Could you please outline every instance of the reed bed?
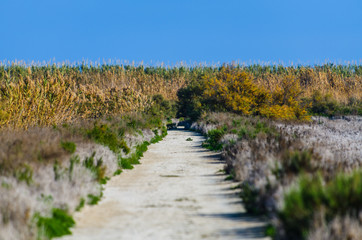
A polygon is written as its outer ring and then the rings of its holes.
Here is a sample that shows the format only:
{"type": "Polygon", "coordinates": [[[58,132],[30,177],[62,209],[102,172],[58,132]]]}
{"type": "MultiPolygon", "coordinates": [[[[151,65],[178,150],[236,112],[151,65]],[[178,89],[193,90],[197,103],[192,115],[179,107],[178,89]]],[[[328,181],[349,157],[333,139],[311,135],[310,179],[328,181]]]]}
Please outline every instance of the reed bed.
{"type": "Polygon", "coordinates": [[[139,160],[149,144],[161,140],[167,133],[161,119],[156,116],[137,113],[133,113],[114,118],[87,120],[71,124],[47,127],[30,127],[26,129],[0,129],[0,240],[9,240],[50,239],[71,233],[70,229],[74,224],[72,217],[73,212],[80,210],[85,204],[96,204],[102,197],[102,187],[112,176],[120,174],[123,169],[132,169],[134,164],[140,164],[139,160]]]}
{"type": "Polygon", "coordinates": [[[82,66],[74,67],[66,66],[58,67],[54,66],[28,67],[14,65],[7,67],[0,67],[0,127],[25,128],[32,126],[48,126],[83,119],[93,119],[106,116],[114,116],[131,112],[143,112],[152,106],[152,95],[160,94],[169,100],[175,100],[177,90],[185,84],[185,76],[176,72],[172,78],[148,71],[137,68],[114,66],[103,66],[98,68],[82,66]]]}
{"type": "MultiPolygon", "coordinates": [[[[360,107],[362,96],[362,65],[339,65],[327,64],[319,66],[291,66],[287,67],[274,65],[268,66],[258,65],[244,66],[240,65],[206,66],[197,65],[193,66],[151,67],[128,65],[97,65],[87,64],[69,65],[63,64],[43,65],[45,66],[18,64],[0,65],[0,127],[9,126],[13,128],[35,126],[47,126],[64,122],[71,122],[78,119],[87,119],[138,111],[141,112],[148,108],[152,105],[152,95],[160,94],[167,100],[177,100],[177,92],[194,81],[199,81],[206,76],[210,79],[217,77],[225,68],[232,69],[234,73],[244,72],[248,74],[248,78],[261,89],[266,89],[270,92],[283,92],[290,87],[289,82],[295,81],[300,89],[298,93],[298,101],[309,99],[306,103],[310,105],[314,102],[326,101],[329,105],[348,104],[360,107]]],[[[265,115],[274,115],[267,111],[265,115]]],[[[278,107],[274,112],[283,108],[278,107]]]]}
{"type": "Polygon", "coordinates": [[[10,64],[0,66],[0,126],[21,127],[35,125],[41,126],[55,124],[76,119],[85,119],[118,114],[133,111],[143,111],[152,104],[151,97],[159,93],[167,100],[177,100],[177,93],[179,89],[186,86],[195,80],[199,80],[206,76],[210,78],[216,77],[225,67],[235,69],[238,73],[243,72],[247,73],[254,84],[271,92],[279,92],[289,87],[287,83],[292,79],[296,81],[301,89],[298,98],[303,99],[316,99],[320,101],[325,96],[339,104],[360,104],[362,97],[362,65],[339,65],[327,64],[319,66],[291,66],[287,67],[273,65],[269,66],[257,65],[246,66],[238,65],[210,66],[198,66],[152,67],[124,65],[102,65],[94,66],[90,64],[68,65],[44,65],[46,66],[10,64]]]}

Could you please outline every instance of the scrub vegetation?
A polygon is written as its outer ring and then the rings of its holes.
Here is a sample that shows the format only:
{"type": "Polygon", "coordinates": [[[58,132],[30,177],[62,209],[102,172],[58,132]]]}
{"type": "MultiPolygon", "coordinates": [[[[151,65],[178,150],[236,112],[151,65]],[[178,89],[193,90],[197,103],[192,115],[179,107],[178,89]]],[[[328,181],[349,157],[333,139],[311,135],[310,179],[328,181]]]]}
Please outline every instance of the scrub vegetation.
{"type": "Polygon", "coordinates": [[[307,67],[260,66],[256,65],[247,67],[237,66],[223,66],[213,73],[207,73],[192,81],[178,92],[179,108],[178,115],[190,119],[193,123],[191,128],[203,133],[207,138],[203,145],[209,149],[222,152],[222,157],[226,162],[225,170],[230,175],[226,178],[240,181],[241,197],[248,212],[266,215],[271,221],[266,233],[276,239],[362,239],[361,178],[362,153],[360,147],[362,143],[361,133],[362,127],[361,66],[338,66],[330,64],[321,66],[307,67]]]}
{"type": "Polygon", "coordinates": [[[122,65],[95,65],[84,63],[76,65],[63,64],[35,65],[7,64],[0,67],[0,239],[48,239],[70,233],[70,229],[74,224],[72,214],[87,204],[95,204],[102,198],[102,186],[108,179],[137,164],[149,145],[161,140],[167,133],[167,126],[173,126],[172,117],[182,117],[185,127],[193,122],[192,128],[204,133],[207,139],[203,145],[212,150],[222,151],[229,177],[241,182],[241,196],[248,211],[267,215],[272,223],[266,232],[276,239],[330,239],[330,235],[336,238],[360,239],[361,233],[361,192],[361,140],[362,88],[362,65],[282,66],[243,65],[153,67],[122,65]]]}
{"type": "MultiPolygon", "coordinates": [[[[169,87],[170,90],[162,92],[162,86],[156,87],[157,91],[142,89],[147,84],[136,83],[136,75],[129,74],[137,69],[122,68],[124,72],[115,73],[115,69],[103,67],[96,70],[83,66],[73,67],[67,66],[27,67],[14,65],[1,67],[0,131],[0,239],[49,239],[71,233],[70,228],[75,224],[71,214],[78,211],[86,204],[96,204],[102,197],[102,186],[110,178],[135,164],[139,164],[139,160],[149,144],[159,141],[167,134],[166,123],[176,112],[171,90],[178,87],[169,87]]],[[[148,75],[143,81],[153,81],[154,76],[148,75]]],[[[168,84],[176,83],[170,80],[168,84]]]]}
{"type": "Polygon", "coordinates": [[[221,151],[222,157],[226,162],[225,170],[234,180],[240,182],[240,196],[247,211],[254,214],[261,214],[267,216],[270,220],[270,224],[266,233],[276,239],[329,239],[332,235],[334,239],[361,239],[361,222],[362,154],[360,147],[362,143],[362,118],[358,116],[351,116],[340,119],[333,120],[326,117],[313,117],[307,122],[283,122],[262,118],[238,115],[231,113],[210,113],[203,116],[190,127],[201,132],[208,138],[204,145],[213,150],[221,151]],[[344,224],[339,227],[337,223],[344,224]]]}
{"type": "Polygon", "coordinates": [[[69,227],[73,226],[71,216],[73,212],[81,209],[84,204],[96,204],[102,197],[102,187],[112,176],[120,174],[122,170],[132,168],[132,164],[138,164],[141,156],[151,142],[156,142],[162,139],[167,133],[160,118],[157,122],[153,116],[139,113],[125,117],[103,120],[99,119],[70,125],[51,127],[30,127],[26,129],[8,130],[2,130],[0,134],[1,141],[0,174],[0,204],[1,228],[0,239],[46,239],[70,233],[69,227]],[[141,119],[137,131],[127,127],[129,123],[141,119]]]}

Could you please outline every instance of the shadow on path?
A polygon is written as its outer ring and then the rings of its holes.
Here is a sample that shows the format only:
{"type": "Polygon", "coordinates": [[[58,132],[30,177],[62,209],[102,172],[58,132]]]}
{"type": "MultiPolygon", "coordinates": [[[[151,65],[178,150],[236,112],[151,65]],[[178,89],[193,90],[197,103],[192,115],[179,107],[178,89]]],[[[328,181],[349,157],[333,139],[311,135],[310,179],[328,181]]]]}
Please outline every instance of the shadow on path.
{"type": "Polygon", "coordinates": [[[258,226],[256,227],[248,227],[230,230],[222,230],[221,233],[224,236],[235,236],[252,239],[253,238],[261,238],[265,237],[265,227],[263,226],[258,226]]]}
{"type": "MultiPolygon", "coordinates": [[[[249,239],[253,239],[253,238],[257,239],[264,238],[265,236],[265,231],[266,227],[263,223],[259,226],[249,226],[245,223],[255,224],[260,222],[260,218],[256,217],[244,212],[239,212],[241,213],[231,213],[209,214],[199,214],[199,216],[209,218],[219,218],[231,221],[235,221],[237,222],[244,223],[245,227],[241,227],[236,229],[221,229],[219,233],[223,236],[231,236],[236,237],[242,239],[248,238],[249,239]]],[[[235,202],[232,203],[235,204],[235,202]]]]}

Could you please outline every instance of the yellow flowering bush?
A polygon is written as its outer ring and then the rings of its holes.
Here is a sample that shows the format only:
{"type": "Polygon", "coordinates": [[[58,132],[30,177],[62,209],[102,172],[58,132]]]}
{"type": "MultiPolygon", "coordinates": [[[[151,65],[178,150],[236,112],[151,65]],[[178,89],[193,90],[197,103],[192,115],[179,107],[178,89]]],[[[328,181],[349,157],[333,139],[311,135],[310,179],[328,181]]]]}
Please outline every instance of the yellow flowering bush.
{"type": "MultiPolygon", "coordinates": [[[[298,80],[291,76],[287,76],[283,79],[281,84],[277,86],[274,91],[268,91],[264,88],[254,83],[250,75],[235,68],[223,66],[219,73],[214,76],[205,76],[203,79],[203,92],[204,104],[213,104],[215,109],[219,109],[224,108],[224,110],[247,115],[261,115],[270,118],[286,120],[309,120],[307,112],[301,103],[300,98],[302,91],[298,80]]],[[[214,110],[212,106],[207,106],[207,109],[214,110]]]]}
{"type": "Polygon", "coordinates": [[[257,85],[253,83],[248,74],[244,72],[240,72],[235,69],[223,67],[218,75],[214,77],[209,78],[205,77],[205,82],[203,95],[207,98],[212,98],[220,104],[224,105],[227,110],[229,110],[247,115],[257,112],[260,107],[270,100],[270,94],[263,89],[258,87],[257,85]]]}

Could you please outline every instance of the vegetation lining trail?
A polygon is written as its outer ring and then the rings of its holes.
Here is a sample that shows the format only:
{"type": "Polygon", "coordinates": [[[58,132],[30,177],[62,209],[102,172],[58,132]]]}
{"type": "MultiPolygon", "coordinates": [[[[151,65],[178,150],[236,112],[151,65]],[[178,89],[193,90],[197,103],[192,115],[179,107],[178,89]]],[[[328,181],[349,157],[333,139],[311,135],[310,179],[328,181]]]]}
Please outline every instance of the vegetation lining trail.
{"type": "Polygon", "coordinates": [[[131,171],[126,171],[119,176],[112,178],[105,187],[104,197],[97,206],[87,206],[79,213],[74,216],[78,226],[73,230],[73,236],[67,236],[62,239],[109,239],[245,239],[263,239],[264,223],[254,217],[247,216],[241,204],[236,190],[231,190],[235,183],[224,180],[226,176],[218,171],[223,168],[223,163],[218,160],[218,156],[214,153],[201,148],[203,137],[194,132],[175,130],[170,132],[163,142],[151,145],[141,160],[141,164],[131,171]],[[190,137],[194,141],[185,141],[190,137]]]}

